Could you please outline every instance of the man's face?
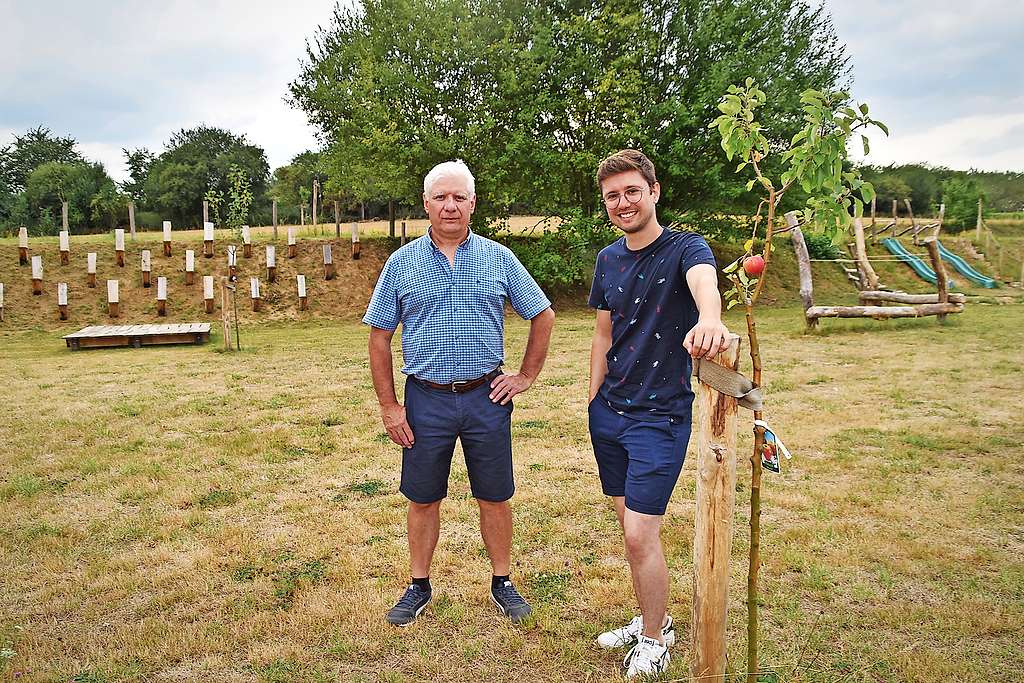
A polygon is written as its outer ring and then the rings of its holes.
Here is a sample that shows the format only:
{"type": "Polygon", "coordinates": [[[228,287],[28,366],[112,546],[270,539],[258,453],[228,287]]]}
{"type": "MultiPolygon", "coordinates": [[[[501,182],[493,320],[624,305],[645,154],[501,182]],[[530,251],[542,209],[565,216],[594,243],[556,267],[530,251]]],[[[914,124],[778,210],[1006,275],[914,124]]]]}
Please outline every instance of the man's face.
{"type": "Polygon", "coordinates": [[[424,206],[433,229],[447,236],[459,236],[467,231],[471,216],[475,208],[476,197],[469,192],[467,181],[463,178],[455,177],[443,177],[434,182],[428,194],[424,194],[424,206]]]}
{"type": "Polygon", "coordinates": [[[656,183],[651,187],[639,171],[630,171],[607,177],[601,184],[601,192],[610,221],[626,233],[638,232],[655,219],[655,209],[657,200],[660,195],[660,185],[656,183]]]}

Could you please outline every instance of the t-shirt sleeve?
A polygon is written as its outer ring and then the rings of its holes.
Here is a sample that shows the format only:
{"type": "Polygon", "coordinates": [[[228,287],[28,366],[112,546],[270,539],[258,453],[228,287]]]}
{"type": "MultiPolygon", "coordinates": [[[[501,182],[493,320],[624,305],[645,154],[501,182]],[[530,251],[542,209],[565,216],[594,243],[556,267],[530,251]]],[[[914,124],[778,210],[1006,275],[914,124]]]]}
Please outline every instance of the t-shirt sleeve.
{"type": "Polygon", "coordinates": [[[595,270],[588,301],[588,305],[592,308],[600,310],[611,310],[604,294],[604,289],[601,283],[600,270],[601,256],[599,253],[595,266],[595,270]]]}
{"type": "Polygon", "coordinates": [[[398,327],[401,316],[401,309],[398,296],[397,285],[399,268],[393,254],[386,262],[376,284],[366,312],[362,320],[363,323],[380,329],[394,330],[398,327]]]}
{"type": "Polygon", "coordinates": [[[680,274],[685,278],[687,271],[695,265],[702,264],[707,264],[717,268],[717,264],[713,253],[704,238],[699,235],[692,233],[688,235],[683,247],[680,259],[680,274]]]}
{"type": "Polygon", "coordinates": [[[546,296],[541,288],[511,250],[504,249],[507,289],[507,295],[512,308],[523,318],[527,320],[532,319],[551,306],[551,302],[546,296]]]}

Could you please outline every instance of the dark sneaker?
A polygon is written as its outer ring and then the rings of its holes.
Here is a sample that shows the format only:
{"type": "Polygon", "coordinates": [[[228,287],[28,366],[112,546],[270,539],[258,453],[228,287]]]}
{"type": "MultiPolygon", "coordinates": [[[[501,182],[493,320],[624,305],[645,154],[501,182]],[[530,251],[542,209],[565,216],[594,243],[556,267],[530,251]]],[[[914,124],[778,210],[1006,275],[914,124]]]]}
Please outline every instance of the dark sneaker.
{"type": "Polygon", "coordinates": [[[413,622],[431,601],[432,593],[415,584],[411,584],[396,604],[387,612],[386,619],[389,623],[398,626],[405,626],[413,622]]]}
{"type": "Polygon", "coordinates": [[[491,589],[491,598],[502,614],[518,624],[532,613],[532,608],[518,592],[511,581],[505,580],[500,587],[491,589]]]}

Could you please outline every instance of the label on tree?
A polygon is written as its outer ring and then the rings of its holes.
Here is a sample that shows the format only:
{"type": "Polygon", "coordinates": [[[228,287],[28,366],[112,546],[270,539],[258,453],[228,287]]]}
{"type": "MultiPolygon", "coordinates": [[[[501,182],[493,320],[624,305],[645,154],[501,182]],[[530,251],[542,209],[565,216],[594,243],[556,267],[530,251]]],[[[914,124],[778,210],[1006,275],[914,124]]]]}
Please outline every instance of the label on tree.
{"type": "Polygon", "coordinates": [[[250,282],[251,298],[256,299],[260,298],[260,287],[258,278],[254,277],[250,277],[250,282]]]}
{"type": "Polygon", "coordinates": [[[194,250],[186,250],[185,255],[185,268],[186,272],[195,272],[195,254],[194,250]]]}
{"type": "Polygon", "coordinates": [[[32,256],[31,263],[32,279],[43,279],[43,270],[42,257],[37,255],[38,256],[32,256]]]}
{"type": "Polygon", "coordinates": [[[167,296],[167,281],[166,277],[158,277],[157,284],[157,300],[166,300],[167,296]]]}
{"type": "Polygon", "coordinates": [[[244,224],[241,228],[242,238],[243,244],[251,244],[250,226],[244,224]]]}
{"type": "Polygon", "coordinates": [[[236,246],[230,244],[227,248],[227,261],[229,266],[237,266],[237,261],[236,246]]]}
{"type": "Polygon", "coordinates": [[[288,228],[288,232],[287,241],[288,245],[296,245],[296,239],[294,231],[294,228],[288,228]]]}
{"type": "Polygon", "coordinates": [[[115,251],[125,251],[125,233],[124,229],[115,229],[115,251]]]}
{"type": "Polygon", "coordinates": [[[214,224],[211,222],[204,222],[204,241],[214,241],[214,224]]]}
{"type": "Polygon", "coordinates": [[[108,302],[110,303],[119,303],[119,280],[107,280],[108,302]]]}
{"type": "Polygon", "coordinates": [[[94,251],[87,254],[87,273],[92,274],[96,274],[97,255],[94,251]]]}
{"type": "Polygon", "coordinates": [[[297,275],[297,282],[298,296],[301,298],[306,297],[306,281],[304,275],[297,275]]]}
{"type": "Polygon", "coordinates": [[[59,231],[59,251],[69,251],[69,235],[67,231],[59,231]]]}
{"type": "Polygon", "coordinates": [[[203,276],[203,281],[204,299],[208,300],[213,299],[214,295],[214,279],[212,275],[203,276]]]}
{"type": "Polygon", "coordinates": [[[276,251],[274,245],[268,245],[266,248],[266,261],[268,267],[276,267],[276,251]]]}
{"type": "Polygon", "coordinates": [[[163,221],[162,225],[163,229],[163,242],[171,242],[171,236],[172,226],[171,221],[163,221]]]}
{"type": "Polygon", "coordinates": [[[332,250],[330,244],[323,244],[323,260],[324,264],[332,264],[332,250]]]}
{"type": "Polygon", "coordinates": [[[28,232],[26,227],[19,227],[19,247],[24,248],[28,248],[28,232]]]}
{"type": "Polygon", "coordinates": [[[66,306],[68,303],[68,287],[67,283],[62,282],[58,284],[57,290],[58,306],[66,306]]]}
{"type": "Polygon", "coordinates": [[[141,255],[141,270],[144,272],[151,272],[151,254],[150,250],[142,250],[141,255]]]}

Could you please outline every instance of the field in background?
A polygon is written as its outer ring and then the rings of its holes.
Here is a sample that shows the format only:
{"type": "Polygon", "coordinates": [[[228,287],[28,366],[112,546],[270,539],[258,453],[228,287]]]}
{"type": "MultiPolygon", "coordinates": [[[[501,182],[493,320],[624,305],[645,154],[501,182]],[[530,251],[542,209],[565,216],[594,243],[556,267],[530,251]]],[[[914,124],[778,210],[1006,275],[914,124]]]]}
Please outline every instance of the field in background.
{"type": "MultiPolygon", "coordinates": [[[[150,681],[620,681],[621,653],[601,652],[592,641],[599,631],[627,620],[635,610],[615,518],[600,492],[585,423],[586,364],[592,320],[588,313],[560,315],[547,367],[535,388],[517,400],[513,420],[516,474],[514,576],[537,610],[534,622],[515,628],[496,615],[485,594],[489,571],[463,464],[455,464],[433,573],[436,601],[416,624],[401,631],[381,619],[407,580],[403,499],[396,492],[400,454],[382,432],[367,368],[365,330],[355,322],[313,321],[245,326],[242,354],[218,353],[219,339],[208,346],[68,353],[54,332],[10,331],[3,334],[0,373],[8,407],[0,428],[0,674],[3,680],[150,681]]],[[[764,475],[762,660],[778,681],[1019,681],[1024,623],[1024,478],[1019,463],[1024,356],[1016,332],[1024,322],[1021,306],[974,306],[940,326],[934,319],[896,322],[822,321],[822,333],[803,336],[800,312],[790,306],[767,311],[759,319],[768,403],[767,419],[796,455],[780,475],[764,475]]],[[[669,680],[686,678],[694,486],[690,460],[668,511],[664,534],[673,581],[671,607],[680,629],[669,680]]],[[[736,512],[729,623],[730,660],[735,670],[744,662],[746,513],[742,501],[736,512]]],[[[526,324],[514,319],[509,327],[509,357],[514,368],[525,345],[526,324]]],[[[738,500],[747,499],[749,471],[741,464],[738,500]]],[[[745,458],[751,436],[741,428],[741,453],[745,458]]]]}

